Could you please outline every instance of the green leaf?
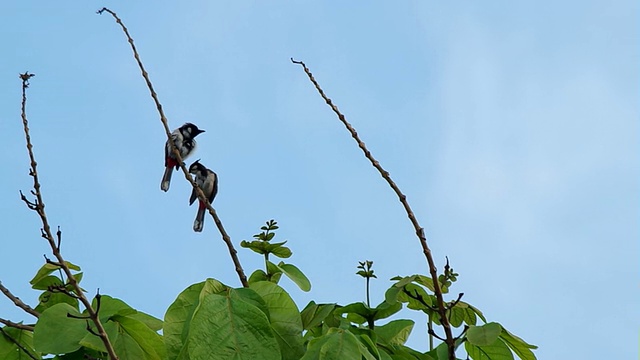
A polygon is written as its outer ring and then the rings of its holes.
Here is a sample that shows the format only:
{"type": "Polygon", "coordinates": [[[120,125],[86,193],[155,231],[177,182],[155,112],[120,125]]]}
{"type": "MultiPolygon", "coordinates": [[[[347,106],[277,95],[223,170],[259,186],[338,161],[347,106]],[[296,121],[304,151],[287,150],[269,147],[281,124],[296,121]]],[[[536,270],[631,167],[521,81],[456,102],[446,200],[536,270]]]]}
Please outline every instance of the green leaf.
{"type": "MultiPolygon", "coordinates": [[[[415,280],[414,281],[419,284],[424,286],[433,292],[435,291],[433,281],[430,277],[422,275],[414,275],[415,280]]],[[[442,289],[444,294],[445,293],[447,292],[446,289],[442,289]]]]}
{"type": "Polygon", "coordinates": [[[326,360],[349,359],[358,360],[362,358],[363,354],[361,350],[362,346],[359,342],[355,335],[348,331],[342,329],[330,328],[326,334],[318,338],[313,339],[309,342],[307,351],[301,360],[326,360]]]}
{"type": "Polygon", "coordinates": [[[260,254],[264,254],[267,252],[263,245],[265,242],[260,240],[256,240],[249,242],[245,240],[242,240],[240,244],[241,246],[242,247],[250,249],[255,252],[260,254]]]}
{"type": "Polygon", "coordinates": [[[250,284],[255,283],[261,281],[268,281],[268,279],[267,275],[263,270],[259,269],[258,269],[251,274],[248,280],[249,285],[250,284]]]}
{"type": "MultiPolygon", "coordinates": [[[[107,352],[106,348],[104,344],[100,338],[92,334],[85,330],[85,337],[79,342],[83,347],[104,353],[107,352]]],[[[119,326],[116,322],[112,321],[107,322],[102,324],[108,337],[113,346],[119,337],[119,326]]],[[[91,324],[92,329],[95,333],[95,326],[91,324]]]]}
{"type": "Polygon", "coordinates": [[[481,311],[470,304],[467,304],[472,311],[479,317],[483,320],[484,323],[487,323],[487,321],[482,312],[481,311]]]}
{"type": "Polygon", "coordinates": [[[250,288],[260,295],[268,307],[269,319],[279,345],[282,355],[282,360],[296,360],[301,358],[305,352],[302,335],[303,328],[300,313],[295,303],[286,291],[274,283],[264,281],[251,284],[250,288]]]}
{"type": "Polygon", "coordinates": [[[429,313],[434,306],[434,297],[426,292],[424,288],[418,285],[414,284],[408,284],[404,286],[402,291],[398,293],[397,300],[407,304],[407,307],[414,310],[421,310],[429,313]],[[407,295],[407,291],[410,295],[412,296],[407,295]]]}
{"type": "Polygon", "coordinates": [[[37,272],[33,279],[29,282],[32,286],[38,283],[44,278],[48,276],[53,272],[59,269],[60,269],[60,267],[49,263],[45,263],[37,272]]]}
{"type": "Polygon", "coordinates": [[[4,327],[0,333],[0,359],[7,360],[24,360],[29,359],[28,355],[14,343],[14,341],[18,343],[31,354],[34,358],[41,359],[41,354],[33,350],[33,335],[31,332],[9,327],[4,327]]]}
{"type": "Polygon", "coordinates": [[[352,303],[336,309],[334,312],[337,315],[348,313],[348,319],[353,322],[359,324],[363,324],[367,322],[367,319],[372,319],[374,315],[375,310],[369,307],[362,302],[352,303]]]}
{"type": "Polygon", "coordinates": [[[537,349],[537,346],[529,344],[522,339],[508,331],[503,327],[501,332],[500,337],[507,345],[520,359],[525,360],[536,360],[536,357],[530,349],[537,349]]]}
{"type": "Polygon", "coordinates": [[[120,327],[119,335],[114,345],[115,349],[119,348],[122,350],[118,354],[124,359],[159,360],[166,358],[166,351],[161,336],[152,330],[142,322],[126,316],[117,315],[112,318],[120,327]],[[138,352],[138,348],[142,350],[142,356],[130,357],[123,354],[138,352]]]}
{"type": "Polygon", "coordinates": [[[277,265],[280,270],[296,284],[303,291],[308,292],[311,288],[311,284],[308,278],[294,265],[281,262],[277,265]]]}
{"type": "Polygon", "coordinates": [[[471,344],[479,346],[484,346],[488,345],[493,344],[498,337],[502,333],[502,328],[500,324],[493,322],[486,324],[482,326],[470,326],[466,334],[468,340],[471,344]]]}
{"type": "Polygon", "coordinates": [[[47,275],[39,278],[36,282],[32,284],[32,288],[36,290],[46,290],[51,286],[59,286],[64,285],[62,281],[59,277],[51,275],[47,275]]]}
{"type": "Polygon", "coordinates": [[[336,308],[336,304],[317,304],[312,300],[305,308],[301,313],[303,324],[303,329],[308,330],[321,324],[332,312],[336,308]]]}
{"type": "Polygon", "coordinates": [[[468,341],[464,343],[465,345],[465,349],[470,357],[474,360],[513,360],[514,358],[512,353],[507,345],[500,339],[496,339],[494,342],[488,345],[481,346],[475,345],[468,341]]]}
{"type": "Polygon", "coordinates": [[[390,304],[384,301],[378,305],[374,310],[374,320],[378,320],[387,318],[394,314],[398,312],[403,308],[401,303],[390,304]]]}
{"type": "Polygon", "coordinates": [[[163,332],[164,343],[167,350],[167,358],[171,360],[177,358],[184,347],[186,352],[188,334],[192,317],[199,303],[199,295],[204,287],[205,281],[192,285],[181,292],[173,303],[169,307],[164,317],[163,332]]]}
{"type": "Polygon", "coordinates": [[[414,321],[410,320],[401,319],[399,320],[393,320],[386,324],[381,326],[377,326],[374,331],[386,344],[399,345],[404,345],[410,334],[412,330],[414,325],[414,321]]]}
{"type": "Polygon", "coordinates": [[[236,294],[236,290],[231,289],[225,294],[212,294],[203,298],[191,321],[188,337],[188,345],[189,359],[194,360],[227,359],[247,359],[280,360],[282,356],[277,342],[266,315],[257,307],[246,301],[236,294]]]}
{"type": "Polygon", "coordinates": [[[143,323],[152,330],[156,332],[162,330],[163,326],[163,321],[153,316],[140,311],[135,312],[137,313],[127,316],[133,319],[137,320],[143,323]]]}
{"type": "MultiPolygon", "coordinates": [[[[287,258],[291,257],[292,253],[292,252],[288,247],[277,245],[279,246],[274,246],[273,248],[269,248],[270,252],[275,256],[279,257],[280,258],[287,258]]],[[[269,244],[272,245],[272,246],[277,244],[269,244]]],[[[283,244],[287,242],[284,242],[280,244],[283,244]]]]}
{"type": "Polygon", "coordinates": [[[44,291],[39,297],[39,303],[36,307],[35,310],[41,313],[53,306],[57,304],[64,303],[69,304],[77,310],[79,308],[79,304],[78,300],[67,295],[66,294],[57,292],[55,293],[48,291],[44,291]]]}
{"type": "Polygon", "coordinates": [[[45,310],[40,316],[35,326],[33,337],[34,345],[35,350],[44,353],[57,354],[74,352],[80,348],[80,341],[87,333],[85,320],[69,318],[66,314],[71,314],[77,316],[81,315],[75,308],[68,304],[64,303],[59,303],[45,310]]]}

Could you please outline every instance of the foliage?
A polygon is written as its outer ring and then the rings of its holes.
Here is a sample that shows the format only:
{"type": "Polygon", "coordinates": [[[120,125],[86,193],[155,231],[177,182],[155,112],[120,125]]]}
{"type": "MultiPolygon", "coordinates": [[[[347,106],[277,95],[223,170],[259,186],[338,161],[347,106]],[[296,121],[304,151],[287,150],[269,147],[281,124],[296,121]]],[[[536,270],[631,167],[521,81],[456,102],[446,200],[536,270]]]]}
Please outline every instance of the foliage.
{"type": "MultiPolygon", "coordinates": [[[[389,319],[404,308],[422,312],[430,325],[440,323],[434,307],[433,283],[430,277],[419,275],[394,277],[384,299],[374,308],[360,301],[345,305],[308,303],[301,311],[288,293],[278,284],[283,274],[305,291],[310,290],[310,282],[298,268],[291,264],[270,262],[269,257],[290,258],[293,252],[282,243],[271,243],[279,226],[270,219],[251,242],[243,241],[242,246],[264,256],[266,268],[255,270],[251,276],[249,288],[232,288],[214,279],[208,279],[190,286],[180,293],[168,309],[162,321],[132,308],[122,300],[98,294],[92,302],[120,359],[162,360],[279,359],[287,360],[344,359],[387,360],[392,359],[438,360],[447,358],[446,344],[441,343],[426,353],[405,346],[415,324],[409,319],[389,319]]],[[[39,269],[31,282],[33,289],[43,291],[37,308],[42,312],[32,332],[4,326],[0,335],[0,359],[41,359],[49,353],[59,360],[90,359],[106,359],[105,350],[85,312],[81,312],[71,289],[57,266],[47,263],[39,269]]],[[[487,321],[482,311],[458,299],[447,303],[450,324],[460,330],[455,345],[462,346],[472,360],[509,360],[517,357],[524,360],[534,360],[533,346],[507,331],[501,324],[487,321]]],[[[371,260],[359,263],[357,274],[369,280],[374,277],[371,260]]],[[[448,292],[458,276],[449,270],[438,280],[448,292]]],[[[69,263],[79,279],[80,267],[69,263]]]]}

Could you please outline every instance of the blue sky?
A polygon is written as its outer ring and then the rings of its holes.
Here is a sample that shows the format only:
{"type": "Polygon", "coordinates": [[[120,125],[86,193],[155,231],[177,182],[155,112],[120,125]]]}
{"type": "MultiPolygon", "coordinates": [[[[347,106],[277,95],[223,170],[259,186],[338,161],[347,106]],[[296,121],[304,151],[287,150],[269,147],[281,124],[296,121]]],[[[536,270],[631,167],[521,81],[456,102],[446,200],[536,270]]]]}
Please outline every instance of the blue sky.
{"type": "MultiPolygon", "coordinates": [[[[325,90],[408,197],[441,267],[446,254],[460,276],[453,293],[465,292],[464,300],[483,310],[486,316],[539,347],[538,359],[630,359],[637,351],[639,174],[638,141],[638,4],[634,1],[440,2],[370,2],[367,7],[351,2],[263,2],[157,1],[152,8],[139,2],[71,1],[57,4],[14,0],[0,2],[0,127],[5,155],[0,180],[0,240],[3,263],[0,281],[27,302],[34,304],[38,294],[27,285],[49,250],[39,235],[39,219],[19,201],[18,191],[31,188],[19,112],[21,71],[37,73],[29,90],[28,114],[50,222],[63,228],[63,254],[85,270],[84,288],[122,298],[134,307],[160,317],[181,290],[210,276],[240,286],[223,242],[211,221],[200,235],[190,230],[197,209],[188,206],[189,185],[177,174],[168,193],[161,192],[163,128],[122,33],[110,16],[93,14],[104,5],[117,12],[130,29],[173,129],[188,120],[205,129],[194,157],[218,173],[221,187],[214,204],[234,243],[250,238],[267,219],[275,218],[281,226],[276,239],[287,239],[295,255],[290,259],[312,279],[313,291],[304,294],[284,279],[283,284],[302,308],[308,301],[346,303],[365,300],[363,281],[354,274],[359,260],[372,259],[378,279],[372,285],[372,299],[381,300],[392,276],[427,272],[426,262],[402,207],[298,67],[288,62],[290,57],[305,61],[325,90]]],[[[418,321],[408,345],[426,350],[425,326],[420,315],[401,313],[418,321]]],[[[0,317],[32,322],[6,299],[0,299],[0,317]]],[[[240,248],[238,254],[247,273],[262,265],[260,256],[240,248]]]]}

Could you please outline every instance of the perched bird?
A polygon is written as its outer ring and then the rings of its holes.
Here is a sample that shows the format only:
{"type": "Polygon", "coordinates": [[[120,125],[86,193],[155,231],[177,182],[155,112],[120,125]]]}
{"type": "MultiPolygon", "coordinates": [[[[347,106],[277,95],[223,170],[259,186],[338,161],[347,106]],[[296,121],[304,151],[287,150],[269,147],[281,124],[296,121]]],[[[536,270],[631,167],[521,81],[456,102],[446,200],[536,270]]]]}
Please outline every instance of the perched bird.
{"type": "MultiPolygon", "coordinates": [[[[194,139],[198,134],[205,132],[205,130],[198,129],[198,127],[191,123],[187,123],[174,130],[171,134],[171,138],[179,152],[183,160],[189,156],[193,151],[195,149],[196,143],[194,139]]],[[[172,173],[174,168],[177,169],[179,165],[172,150],[171,146],[168,140],[165,144],[165,169],[161,184],[161,190],[165,192],[169,190],[172,173]]]]}
{"type": "MultiPolygon", "coordinates": [[[[212,203],[218,191],[218,179],[217,174],[203,165],[198,160],[191,164],[188,172],[195,175],[195,181],[202,191],[210,203],[212,203]]],[[[199,207],[193,226],[193,230],[196,232],[202,232],[206,207],[205,203],[199,199],[199,207]]],[[[190,197],[189,204],[192,205],[198,196],[194,187],[190,197]]]]}

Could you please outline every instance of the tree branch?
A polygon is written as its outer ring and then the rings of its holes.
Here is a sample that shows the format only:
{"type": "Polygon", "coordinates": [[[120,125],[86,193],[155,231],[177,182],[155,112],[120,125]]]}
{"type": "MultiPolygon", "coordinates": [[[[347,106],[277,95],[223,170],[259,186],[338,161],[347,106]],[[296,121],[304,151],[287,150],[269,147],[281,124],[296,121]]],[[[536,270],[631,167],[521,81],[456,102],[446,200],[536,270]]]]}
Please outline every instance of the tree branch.
{"type": "Polygon", "coordinates": [[[127,38],[133,52],[134,57],[138,65],[155,104],[165,131],[170,146],[179,166],[183,172],[186,179],[196,191],[198,197],[206,206],[209,213],[213,218],[216,225],[228,249],[238,275],[243,287],[248,287],[247,278],[242,267],[233,244],[215,210],[211,205],[207,198],[188,172],[181,156],[173,141],[171,141],[171,132],[161,104],[151,82],[147,72],[144,67],[141,61],[133,40],[126,27],[116,13],[105,7],[97,12],[99,14],[106,12],[112,16],[120,26],[127,38]]]}
{"type": "MultiPolygon", "coordinates": [[[[70,284],[74,289],[79,301],[83,304],[96,327],[111,359],[118,360],[118,358],[102,324],[99,319],[97,313],[92,307],[91,303],[86,297],[76,278],[75,278],[60,252],[60,247],[53,235],[46,215],[44,202],[42,196],[41,187],[37,170],[37,163],[33,151],[26,114],[26,90],[29,85],[29,79],[34,75],[27,72],[20,75],[22,82],[22,93],[21,114],[26,141],[26,145],[30,160],[30,175],[33,179],[33,189],[32,194],[36,197],[36,201],[32,202],[33,208],[27,201],[27,206],[38,213],[42,223],[41,234],[48,242],[56,259],[58,260],[56,264],[60,266],[65,274],[70,284]]],[[[24,201],[24,195],[22,197],[24,201]]]]}
{"type": "Polygon", "coordinates": [[[34,326],[21,324],[20,323],[16,323],[6,319],[0,318],[0,323],[1,323],[9,327],[11,327],[32,332],[34,330],[34,326]]]}
{"type": "Polygon", "coordinates": [[[5,286],[3,286],[1,280],[0,283],[0,292],[1,292],[8,298],[18,307],[22,309],[26,312],[34,316],[35,317],[39,317],[40,313],[35,310],[21,300],[10,292],[5,286]]]}
{"type": "Polygon", "coordinates": [[[418,222],[408,202],[406,197],[391,178],[388,171],[384,170],[380,164],[366,147],[364,142],[361,141],[356,131],[351,124],[347,122],[345,117],[333,103],[331,99],[327,97],[303,61],[296,61],[291,57],[291,61],[295,64],[301,65],[308,77],[324,100],[331,108],[350,133],[366,157],[382,176],[397,195],[406,212],[408,217],[414,228],[429,266],[429,270],[434,286],[434,291],[436,298],[437,308],[446,336],[445,341],[448,347],[450,360],[455,360],[455,342],[452,334],[451,327],[446,315],[446,310],[441,289],[438,280],[437,268],[433,259],[431,251],[426,241],[426,237],[423,229],[418,222]]]}

